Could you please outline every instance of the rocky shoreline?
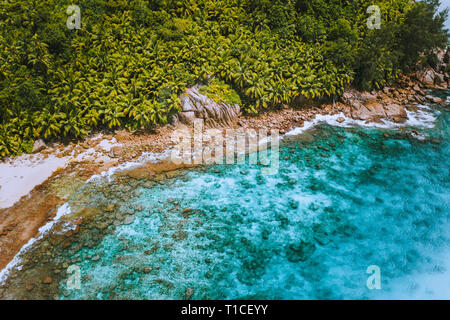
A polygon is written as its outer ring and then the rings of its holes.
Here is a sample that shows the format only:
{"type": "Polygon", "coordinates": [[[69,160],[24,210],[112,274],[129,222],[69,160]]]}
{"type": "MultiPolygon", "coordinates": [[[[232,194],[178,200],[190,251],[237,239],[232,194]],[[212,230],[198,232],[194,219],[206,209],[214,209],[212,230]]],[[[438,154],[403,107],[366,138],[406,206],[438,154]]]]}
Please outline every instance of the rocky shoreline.
{"type": "MultiPolygon", "coordinates": [[[[395,85],[371,92],[361,92],[351,89],[346,91],[339,102],[322,104],[316,101],[288,106],[283,106],[278,109],[265,112],[257,116],[241,115],[235,106],[231,112],[225,111],[224,105],[219,105],[221,112],[214,112],[205,107],[209,103],[202,97],[197,98],[203,100],[200,108],[192,106],[192,100],[186,99],[191,107],[189,117],[182,116],[172,124],[160,127],[153,132],[129,132],[122,130],[112,133],[103,133],[80,142],[66,145],[59,143],[47,145],[40,141],[35,144],[35,154],[28,156],[31,161],[41,161],[51,157],[67,160],[64,167],[56,170],[50,177],[13,205],[7,208],[0,209],[0,271],[4,268],[30,239],[37,236],[39,228],[55,217],[57,208],[62,204],[81,186],[91,177],[126,162],[135,161],[145,153],[159,154],[173,147],[172,135],[175,130],[184,128],[196,118],[202,118],[206,124],[223,129],[277,129],[282,135],[295,128],[304,126],[306,122],[312,121],[319,115],[343,115],[337,118],[337,122],[344,122],[347,118],[368,123],[383,123],[387,121],[403,124],[407,119],[407,110],[415,110],[418,104],[445,104],[442,100],[429,94],[428,90],[446,90],[449,86],[450,78],[435,71],[426,70],[420,73],[399,79],[395,85]]],[[[156,176],[161,175],[160,179],[171,178],[177,175],[168,173],[184,168],[162,161],[159,165],[151,164],[135,170],[126,170],[117,175],[139,179],[141,174],[148,175],[149,170],[156,176]]],[[[0,286],[0,299],[8,287],[7,282],[0,286]]],[[[7,164],[14,165],[15,159],[6,159],[7,164]]],[[[80,212],[78,219],[84,215],[89,216],[93,214],[80,212]]],[[[155,162],[162,160],[155,156],[155,162]]]]}

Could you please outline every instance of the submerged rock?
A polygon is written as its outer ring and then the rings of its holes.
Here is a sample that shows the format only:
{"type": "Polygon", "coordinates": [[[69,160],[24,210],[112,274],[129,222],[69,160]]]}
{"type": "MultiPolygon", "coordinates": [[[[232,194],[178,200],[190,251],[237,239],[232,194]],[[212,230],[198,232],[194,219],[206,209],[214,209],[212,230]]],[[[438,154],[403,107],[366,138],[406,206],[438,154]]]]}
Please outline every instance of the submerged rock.
{"type": "Polygon", "coordinates": [[[194,293],[194,289],[192,288],[187,288],[185,294],[185,300],[190,300],[194,293]]]}
{"type": "Polygon", "coordinates": [[[288,245],[286,251],[286,255],[287,259],[291,262],[303,262],[305,261],[315,252],[316,248],[314,244],[303,241],[299,241],[301,242],[298,244],[292,244],[288,245]]]}
{"type": "Polygon", "coordinates": [[[145,267],[143,271],[146,275],[147,274],[151,273],[152,270],[154,270],[150,267],[145,267]]]}
{"type": "Polygon", "coordinates": [[[180,230],[178,231],[173,234],[172,233],[172,238],[177,241],[181,241],[187,238],[188,236],[187,232],[183,231],[184,230],[180,230]]]}

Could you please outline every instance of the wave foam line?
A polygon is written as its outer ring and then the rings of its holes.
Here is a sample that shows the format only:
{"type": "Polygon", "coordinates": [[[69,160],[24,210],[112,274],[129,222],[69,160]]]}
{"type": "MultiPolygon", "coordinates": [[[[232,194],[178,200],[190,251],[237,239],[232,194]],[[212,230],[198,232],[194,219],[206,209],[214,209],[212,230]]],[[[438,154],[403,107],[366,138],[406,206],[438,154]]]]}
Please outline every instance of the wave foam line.
{"type": "Polygon", "coordinates": [[[7,279],[14,268],[21,270],[23,266],[19,266],[22,261],[21,256],[31,248],[34,244],[45,236],[63,216],[67,215],[71,213],[71,209],[68,203],[66,203],[58,208],[56,215],[52,220],[48,222],[43,226],[39,228],[39,236],[35,238],[31,238],[20,250],[10,262],[7,266],[0,271],[0,284],[3,284],[7,279]]]}
{"type": "Polygon", "coordinates": [[[352,127],[362,127],[386,129],[392,129],[404,127],[433,128],[437,119],[432,112],[427,112],[422,109],[431,111],[432,109],[426,106],[420,105],[417,111],[406,110],[407,115],[407,119],[405,123],[397,123],[387,120],[382,120],[383,123],[367,123],[362,120],[357,120],[347,117],[342,113],[331,115],[324,115],[318,114],[312,121],[306,121],[302,127],[295,128],[284,135],[287,136],[292,136],[299,135],[319,124],[325,123],[334,126],[347,128],[352,127]],[[337,122],[338,118],[343,118],[344,122],[337,122]]]}

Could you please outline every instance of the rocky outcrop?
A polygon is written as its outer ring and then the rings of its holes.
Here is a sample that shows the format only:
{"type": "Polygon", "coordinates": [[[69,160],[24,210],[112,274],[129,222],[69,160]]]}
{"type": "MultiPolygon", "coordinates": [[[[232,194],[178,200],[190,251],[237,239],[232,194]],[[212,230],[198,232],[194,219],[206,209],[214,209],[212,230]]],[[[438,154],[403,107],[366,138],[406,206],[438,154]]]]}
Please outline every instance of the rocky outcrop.
{"type": "Polygon", "coordinates": [[[437,54],[439,62],[436,69],[430,67],[416,72],[416,77],[406,76],[402,76],[390,87],[384,87],[381,91],[364,92],[360,92],[354,89],[347,90],[341,97],[342,102],[350,108],[345,115],[357,120],[362,120],[366,122],[380,122],[384,119],[399,123],[404,123],[407,119],[406,108],[410,107],[413,103],[420,104],[432,103],[444,105],[446,103],[441,99],[428,93],[428,89],[447,89],[449,79],[448,75],[437,70],[446,70],[448,64],[450,67],[450,50],[445,51],[443,50],[437,54]]]}
{"type": "MultiPolygon", "coordinates": [[[[426,69],[418,71],[417,70],[416,76],[419,81],[424,85],[430,88],[432,88],[437,87],[442,89],[446,89],[449,87],[450,83],[450,79],[448,73],[444,72],[438,72],[436,71],[432,68],[426,68],[426,69]]],[[[446,68],[444,68],[440,70],[446,70],[446,68]]]]}
{"type": "Polygon", "coordinates": [[[441,98],[429,95],[426,95],[425,98],[427,101],[432,103],[439,104],[443,105],[444,103],[444,102],[441,98]]]}
{"type": "Polygon", "coordinates": [[[404,107],[396,103],[391,99],[387,99],[381,96],[377,96],[367,92],[359,92],[355,90],[349,90],[343,94],[342,99],[344,103],[350,106],[351,117],[356,120],[362,120],[368,122],[378,122],[384,119],[400,123],[406,122],[407,118],[406,111],[404,107]]]}
{"type": "Polygon", "coordinates": [[[431,68],[426,68],[426,69],[418,71],[417,72],[417,77],[421,83],[430,87],[434,85],[436,76],[436,72],[431,68]]]}
{"type": "Polygon", "coordinates": [[[175,125],[178,122],[188,125],[192,124],[197,119],[203,119],[206,126],[215,127],[232,124],[235,119],[241,114],[240,105],[231,105],[224,102],[219,102],[209,98],[199,92],[199,86],[195,86],[186,90],[186,93],[181,96],[180,98],[182,110],[179,114],[175,115],[172,121],[175,125]]]}
{"type": "Polygon", "coordinates": [[[433,70],[432,66],[416,71],[416,78],[424,85],[430,88],[447,89],[450,85],[450,77],[447,71],[450,64],[450,47],[445,50],[439,49],[434,52],[437,58],[437,63],[433,70]]]}

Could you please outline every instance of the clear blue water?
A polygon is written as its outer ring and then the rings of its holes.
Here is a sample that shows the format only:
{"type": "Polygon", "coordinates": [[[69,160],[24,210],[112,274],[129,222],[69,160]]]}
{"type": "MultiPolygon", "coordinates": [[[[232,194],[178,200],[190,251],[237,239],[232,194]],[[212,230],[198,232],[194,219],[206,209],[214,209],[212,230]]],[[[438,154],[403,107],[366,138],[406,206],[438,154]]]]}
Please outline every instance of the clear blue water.
{"type": "Polygon", "coordinates": [[[83,248],[76,254],[82,275],[81,290],[68,290],[64,281],[60,283],[61,299],[184,299],[187,287],[194,290],[193,299],[381,299],[450,298],[450,228],[449,121],[448,112],[441,109],[435,113],[439,117],[433,129],[409,128],[390,130],[359,128],[346,129],[323,125],[283,144],[279,173],[273,176],[262,176],[259,165],[212,166],[201,170],[193,170],[182,176],[151,187],[140,186],[129,201],[117,202],[123,212],[133,207],[133,223],[115,226],[96,246],[83,248]],[[369,265],[378,265],[381,271],[381,290],[369,290],[366,284],[368,276],[366,270],[369,265]],[[411,129],[418,131],[427,138],[422,142],[411,135],[411,129]]]}

